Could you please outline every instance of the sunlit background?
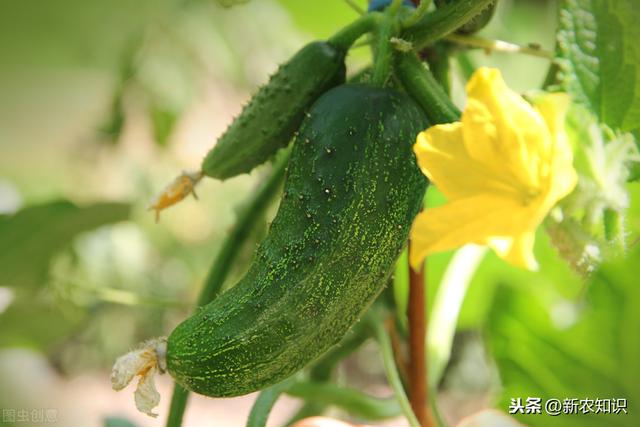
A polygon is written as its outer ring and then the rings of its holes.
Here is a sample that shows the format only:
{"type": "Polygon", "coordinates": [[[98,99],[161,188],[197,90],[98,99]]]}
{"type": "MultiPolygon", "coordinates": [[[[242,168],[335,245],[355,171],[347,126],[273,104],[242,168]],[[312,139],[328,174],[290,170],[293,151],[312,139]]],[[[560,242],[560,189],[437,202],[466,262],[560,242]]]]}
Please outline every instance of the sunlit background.
{"type": "MultiPolygon", "coordinates": [[[[158,224],[146,209],[150,199],[182,170],[198,169],[200,161],[252,93],[277,67],[307,41],[327,37],[358,16],[343,0],[254,0],[227,10],[213,0],[49,0],[0,0],[0,214],[9,215],[34,206],[25,220],[10,230],[0,227],[0,409],[41,411],[66,427],[101,427],[110,416],[111,426],[127,426],[124,418],[140,426],[163,426],[173,382],[166,376],[158,380],[162,399],[157,420],[135,412],[132,387],[118,393],[111,390],[108,373],[114,359],[147,338],[168,334],[189,312],[221,239],[232,225],[239,206],[265,176],[267,167],[224,182],[205,179],[198,189],[199,200],[190,199],[163,213],[158,224]],[[94,208],[68,224],[76,206],[94,208]]],[[[587,386],[577,372],[553,373],[538,357],[556,358],[558,366],[571,366],[576,353],[581,363],[593,363],[601,372],[615,371],[616,355],[608,337],[610,321],[619,333],[638,333],[639,322],[614,317],[625,291],[605,296],[599,316],[603,336],[582,335],[567,351],[557,350],[558,332],[576,322],[585,283],[561,261],[544,233],[540,233],[536,253],[543,270],[531,274],[507,266],[490,253],[482,259],[462,308],[452,361],[441,385],[440,405],[451,423],[472,412],[518,396],[532,384],[542,390],[555,390],[561,397],[580,397],[587,386]],[[499,377],[497,365],[505,367],[508,378],[499,377]],[[587,353],[596,346],[603,350],[596,354],[587,353]]],[[[480,35],[554,50],[555,5],[553,1],[502,0],[491,24],[480,35]]],[[[541,87],[549,60],[530,56],[474,51],[471,55],[478,65],[499,65],[510,86],[520,91],[541,87]]],[[[242,426],[255,395],[227,400],[192,397],[184,426],[242,426]]],[[[377,395],[389,395],[376,346],[372,344],[350,358],[340,369],[341,380],[377,395]]],[[[443,253],[428,260],[429,301],[430,305],[452,255],[443,253]]],[[[228,282],[236,281],[250,261],[255,243],[266,233],[268,214],[253,234],[228,282]]],[[[279,403],[269,425],[281,425],[300,403],[289,397],[279,403]]],[[[369,48],[363,45],[348,57],[349,72],[358,71],[369,59],[369,48]]],[[[638,199],[634,196],[629,234],[637,236],[640,227],[638,199]]],[[[463,106],[462,79],[454,77],[454,100],[463,106]]],[[[621,267],[609,274],[632,281],[630,270],[621,267]]],[[[382,425],[404,425],[402,419],[386,421],[382,425]]]]}

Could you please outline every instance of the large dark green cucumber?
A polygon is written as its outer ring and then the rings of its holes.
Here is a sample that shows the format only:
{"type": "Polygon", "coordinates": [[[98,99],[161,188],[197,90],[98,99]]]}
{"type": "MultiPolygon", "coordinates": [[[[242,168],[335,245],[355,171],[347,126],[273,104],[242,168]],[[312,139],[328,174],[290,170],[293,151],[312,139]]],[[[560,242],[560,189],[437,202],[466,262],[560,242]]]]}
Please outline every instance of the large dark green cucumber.
{"type": "Polygon", "coordinates": [[[299,127],[307,110],[318,97],[331,88],[344,82],[345,78],[344,50],[329,42],[317,41],[306,45],[272,75],[268,83],[260,88],[245,107],[241,113],[231,124],[204,159],[202,165],[202,170],[205,175],[220,179],[225,179],[250,171],[270,158],[277,150],[290,142],[295,132],[299,127]]]}
{"type": "Polygon", "coordinates": [[[195,392],[216,397],[247,394],[278,382],[299,370],[337,343],[360,317],[382,289],[405,242],[413,219],[419,210],[427,183],[417,166],[412,149],[417,133],[427,126],[425,116],[411,98],[397,91],[358,84],[350,84],[331,89],[315,103],[295,140],[281,203],[267,236],[258,249],[250,269],[238,284],[178,326],[168,338],[167,369],[179,384],[195,392]]]}

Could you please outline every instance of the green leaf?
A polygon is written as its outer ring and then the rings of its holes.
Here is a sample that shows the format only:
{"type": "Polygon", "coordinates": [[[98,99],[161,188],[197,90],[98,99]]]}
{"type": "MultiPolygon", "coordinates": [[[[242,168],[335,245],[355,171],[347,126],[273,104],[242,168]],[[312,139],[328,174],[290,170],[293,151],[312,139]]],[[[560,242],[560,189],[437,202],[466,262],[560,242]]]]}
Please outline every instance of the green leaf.
{"type": "Polygon", "coordinates": [[[59,343],[61,339],[73,332],[82,322],[87,320],[82,310],[67,305],[63,307],[56,301],[51,300],[50,295],[39,295],[35,297],[19,298],[10,304],[6,311],[0,314],[0,348],[15,347],[29,348],[45,352],[59,343]]]}
{"type": "Polygon", "coordinates": [[[562,71],[561,76],[562,86],[579,102],[587,106],[599,117],[600,121],[612,127],[627,131],[640,128],[640,42],[640,28],[637,24],[640,20],[640,8],[635,0],[563,0],[560,9],[560,18],[558,34],[558,61],[562,71]]]}
{"type": "Polygon", "coordinates": [[[130,206],[122,203],[97,203],[89,206],[79,207],[67,201],[58,201],[29,207],[9,216],[0,216],[0,286],[23,288],[36,288],[45,281],[51,258],[62,249],[66,247],[74,237],[80,233],[93,229],[99,226],[128,219],[130,206]]]}
{"type": "Polygon", "coordinates": [[[640,247],[628,257],[603,266],[592,278],[583,301],[577,302],[559,298],[542,297],[538,289],[516,291],[508,287],[502,287],[497,294],[488,324],[488,335],[491,348],[498,365],[503,386],[499,408],[507,411],[511,398],[539,397],[545,399],[627,399],[628,414],[562,414],[558,416],[538,415],[517,415],[521,421],[530,426],[560,427],[621,426],[640,425],[640,340],[640,310],[636,307],[640,297],[636,267],[640,259],[640,247]]]}

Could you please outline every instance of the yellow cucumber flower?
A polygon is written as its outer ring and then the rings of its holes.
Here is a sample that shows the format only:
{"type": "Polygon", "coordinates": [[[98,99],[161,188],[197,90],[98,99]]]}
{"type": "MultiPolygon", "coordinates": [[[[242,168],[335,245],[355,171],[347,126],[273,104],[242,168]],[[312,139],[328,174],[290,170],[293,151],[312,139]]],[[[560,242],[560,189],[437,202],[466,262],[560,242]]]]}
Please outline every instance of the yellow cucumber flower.
{"type": "Polygon", "coordinates": [[[512,264],[534,270],[538,267],[533,252],[535,230],[558,200],[569,194],[576,185],[577,175],[572,164],[572,151],[564,129],[564,122],[569,99],[566,94],[547,94],[536,100],[533,106],[507,87],[498,69],[479,68],[467,84],[468,101],[459,122],[434,126],[419,134],[414,148],[421,170],[449,200],[444,206],[427,209],[415,219],[411,232],[411,265],[417,269],[428,254],[460,247],[468,243],[488,245],[501,257],[512,264]]]}

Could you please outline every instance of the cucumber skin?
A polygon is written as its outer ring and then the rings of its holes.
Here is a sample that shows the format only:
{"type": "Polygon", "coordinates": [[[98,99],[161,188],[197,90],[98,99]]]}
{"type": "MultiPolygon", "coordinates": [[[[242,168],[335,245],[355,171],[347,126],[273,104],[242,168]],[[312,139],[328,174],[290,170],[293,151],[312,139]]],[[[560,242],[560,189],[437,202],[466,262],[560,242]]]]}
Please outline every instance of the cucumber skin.
{"type": "Polygon", "coordinates": [[[427,126],[426,118],[414,101],[400,92],[357,84],[350,84],[334,88],[320,98],[312,108],[294,144],[281,203],[267,236],[258,249],[250,269],[239,283],[179,325],[168,338],[167,367],[174,379],[189,390],[212,397],[230,397],[250,393],[281,381],[305,366],[337,343],[360,317],[383,288],[406,241],[410,226],[421,205],[427,182],[417,166],[412,148],[416,135],[427,126]]]}
{"type": "Polygon", "coordinates": [[[225,179],[250,171],[267,160],[280,148],[288,144],[304,118],[305,113],[314,101],[330,88],[344,83],[346,71],[344,63],[345,54],[343,50],[325,41],[316,41],[306,45],[272,75],[268,83],[261,87],[209,152],[202,163],[202,170],[204,174],[214,178],[225,179]]]}

